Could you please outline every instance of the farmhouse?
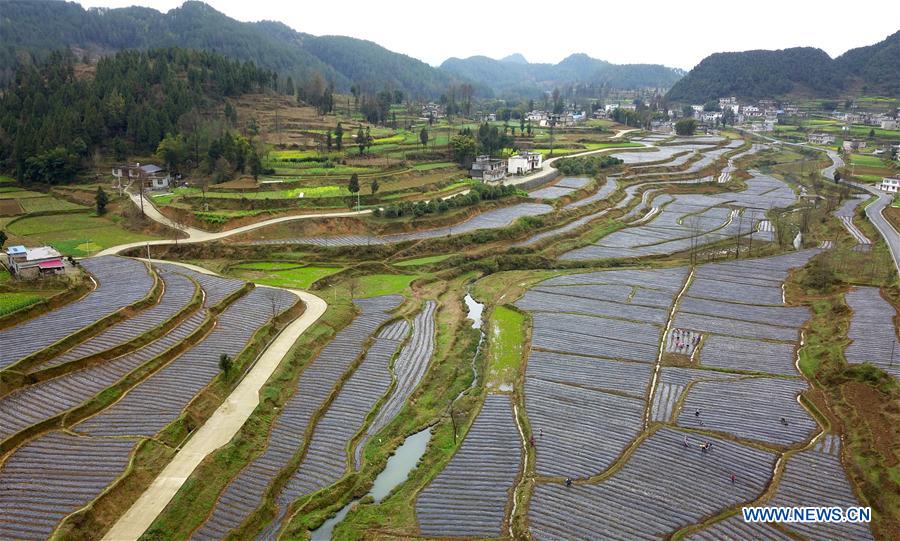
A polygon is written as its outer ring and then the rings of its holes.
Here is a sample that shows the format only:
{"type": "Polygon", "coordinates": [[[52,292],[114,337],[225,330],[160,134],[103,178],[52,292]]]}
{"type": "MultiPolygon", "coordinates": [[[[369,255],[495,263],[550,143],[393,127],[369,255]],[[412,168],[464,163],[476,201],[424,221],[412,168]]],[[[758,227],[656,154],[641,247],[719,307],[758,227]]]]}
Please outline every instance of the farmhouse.
{"type": "Polygon", "coordinates": [[[31,279],[46,275],[61,274],[66,270],[60,253],[53,248],[48,246],[29,248],[19,245],[8,247],[6,252],[7,260],[7,266],[11,274],[23,279],[31,279]]]}
{"type": "Polygon", "coordinates": [[[882,119],[880,123],[880,128],[887,130],[896,130],[898,127],[898,121],[895,119],[882,119]]]}
{"type": "Polygon", "coordinates": [[[815,144],[826,145],[835,143],[835,136],[830,134],[824,133],[810,133],[808,136],[808,142],[815,144]]]}
{"type": "Polygon", "coordinates": [[[514,156],[510,156],[507,163],[507,173],[513,175],[518,175],[527,174],[532,171],[542,169],[542,154],[533,152],[522,152],[514,156]]]}
{"type": "Polygon", "coordinates": [[[471,178],[475,179],[479,179],[485,182],[496,182],[505,178],[506,174],[506,165],[505,161],[498,159],[493,159],[488,155],[479,155],[476,159],[472,166],[470,173],[471,178]]]}
{"type": "Polygon", "coordinates": [[[846,152],[853,152],[862,149],[866,148],[866,142],[859,140],[845,140],[843,143],[843,150],[846,152]]]}
{"type": "Polygon", "coordinates": [[[117,165],[112,168],[112,175],[117,179],[117,183],[121,186],[128,183],[133,180],[143,179],[144,189],[154,190],[169,189],[173,178],[167,173],[165,169],[154,164],[144,164],[136,163],[134,164],[125,164],[117,165]]]}
{"type": "Polygon", "coordinates": [[[883,191],[891,193],[896,193],[900,192],[900,177],[884,177],[878,187],[883,191]]]}

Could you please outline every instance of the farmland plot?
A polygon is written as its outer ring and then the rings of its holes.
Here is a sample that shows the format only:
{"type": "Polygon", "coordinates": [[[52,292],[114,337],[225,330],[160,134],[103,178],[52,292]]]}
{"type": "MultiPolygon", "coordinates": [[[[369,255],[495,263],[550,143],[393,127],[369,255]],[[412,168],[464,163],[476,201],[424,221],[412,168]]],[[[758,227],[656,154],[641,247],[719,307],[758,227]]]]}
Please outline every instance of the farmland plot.
{"type": "Polygon", "coordinates": [[[838,210],[834,213],[844,227],[856,241],[859,245],[868,245],[872,244],[871,240],[863,234],[853,222],[853,218],[859,205],[865,202],[866,198],[848,198],[838,210]]]}
{"type": "MultiPolygon", "coordinates": [[[[525,383],[525,404],[533,431],[540,434],[536,439],[536,472],[541,475],[585,478],[605,471],[639,433],[642,428],[644,405],[643,397],[632,397],[615,394],[575,385],[570,385],[529,377],[525,383]]],[[[647,383],[649,379],[646,375],[642,383],[647,383]]]]}
{"type": "Polygon", "coordinates": [[[649,363],[656,361],[661,328],[655,325],[589,316],[554,313],[535,313],[533,318],[532,348],[572,354],[649,363]]]}
{"type": "MultiPolygon", "coordinates": [[[[610,155],[621,160],[627,165],[644,164],[654,162],[663,162],[671,159],[677,154],[687,154],[688,156],[695,150],[692,146],[671,145],[669,146],[658,146],[639,151],[619,152],[611,154],[610,155]]],[[[661,165],[668,165],[668,163],[664,163],[661,165]]]]}
{"type": "Polygon", "coordinates": [[[350,325],[338,332],[336,336],[304,370],[300,377],[296,391],[283,407],[272,427],[265,451],[238,474],[229,484],[219,498],[209,518],[193,535],[193,539],[219,539],[246,519],[261,503],[264,492],[273,478],[300,449],[305,437],[307,428],[314,415],[331,393],[334,386],[349,367],[359,356],[367,339],[390,318],[388,312],[399,306],[403,299],[399,296],[394,295],[353,301],[361,312],[350,325]]]}
{"type": "Polygon", "coordinates": [[[542,351],[532,351],[529,356],[526,374],[526,378],[571,385],[603,391],[611,391],[642,399],[650,379],[652,368],[648,363],[630,363],[587,357],[542,351]]]}
{"type": "Polygon", "coordinates": [[[362,454],[366,442],[388,424],[397,415],[421,380],[427,368],[433,353],[435,334],[434,319],[436,302],[427,300],[422,310],[413,321],[410,341],[402,349],[392,368],[395,380],[395,387],[380,408],[354,451],[354,462],[357,469],[361,468],[362,454]]]}
{"type": "Polygon", "coordinates": [[[554,208],[546,204],[532,203],[521,203],[516,205],[488,210],[456,225],[434,229],[381,236],[367,235],[351,235],[328,237],[315,237],[261,240],[252,241],[251,244],[307,244],[323,246],[346,246],[395,243],[412,240],[429,239],[468,233],[482,229],[492,229],[501,228],[509,225],[518,219],[527,216],[537,216],[551,212],[554,208]]]}
{"type": "MultiPolygon", "coordinates": [[[[636,222],[634,226],[614,232],[591,245],[575,249],[562,255],[561,260],[583,260],[668,254],[747,233],[764,217],[764,212],[770,208],[788,206],[796,201],[796,196],[788,186],[774,178],[756,173],[748,182],[748,189],[743,192],[711,195],[693,194],[676,194],[668,197],[674,200],[665,205],[653,203],[659,211],[650,219],[636,222]],[[747,209],[743,218],[725,205],[747,209]]],[[[629,215],[636,215],[643,207],[639,204],[629,215]]],[[[644,197],[651,197],[653,193],[645,192],[644,197]]]]}
{"type": "Polygon", "coordinates": [[[104,363],[72,372],[59,377],[25,387],[0,399],[0,441],[29,426],[64,412],[69,409],[78,405],[119,380],[129,372],[183,341],[205,321],[206,311],[200,311],[182,322],[167,334],[137,350],[104,363]]]}
{"type": "Polygon", "coordinates": [[[529,192],[529,197],[537,199],[553,199],[574,193],[577,190],[586,186],[591,182],[590,178],[580,177],[563,177],[561,180],[549,186],[529,192]]]}
{"type": "Polygon", "coordinates": [[[205,294],[204,302],[204,306],[210,307],[218,304],[241,288],[245,284],[242,280],[217,276],[199,272],[194,270],[177,265],[163,263],[159,263],[154,265],[164,271],[168,271],[184,275],[193,279],[199,283],[205,294]]]}
{"type": "Polygon", "coordinates": [[[699,441],[693,436],[689,437],[689,447],[683,447],[684,434],[668,428],[662,428],[641,444],[623,468],[599,484],[574,485],[569,488],[560,483],[538,484],[531,499],[529,517],[531,532],[536,539],[556,540],[567,539],[657,539],[682,526],[693,523],[722,509],[757,497],[767,485],[775,460],[774,454],[726,440],[712,439],[712,449],[704,454],[698,447],[699,441]],[[732,485],[730,477],[733,472],[738,481],[732,485]]]}
{"type": "Polygon", "coordinates": [[[521,442],[509,398],[505,395],[488,395],[478,416],[470,428],[462,444],[448,464],[418,496],[415,509],[421,532],[427,536],[454,536],[499,537],[512,487],[519,472],[521,459],[521,442]]]}
{"type": "Polygon", "coordinates": [[[159,303],[143,310],[135,316],[120,322],[93,337],[58,356],[42,364],[40,368],[54,366],[78,359],[107,350],[134,339],[149,331],[175,316],[189,304],[196,290],[194,283],[182,275],[169,272],[158,272],[165,285],[165,289],[159,303]]]}
{"type": "Polygon", "coordinates": [[[749,523],[744,521],[740,513],[727,519],[715,523],[685,538],[689,541],[712,541],[752,539],[756,541],[790,541],[794,539],[773,527],[764,523],[749,523]]]}
{"type": "Polygon", "coordinates": [[[847,361],[853,363],[871,362],[900,379],[900,363],[891,358],[892,353],[897,356],[900,352],[895,351],[897,339],[893,318],[896,314],[895,308],[881,296],[878,288],[868,287],[858,287],[846,294],[845,299],[853,314],[847,336],[853,341],[846,349],[845,354],[847,361]]]}
{"type": "MultiPolygon", "coordinates": [[[[777,506],[834,506],[845,507],[861,505],[851,487],[843,468],[840,458],[840,439],[836,436],[826,436],[821,438],[815,448],[799,453],[789,459],[775,495],[768,505],[777,506]]],[[[866,540],[874,539],[868,524],[849,523],[806,523],[783,524],[786,528],[810,539],[843,539],[866,540]]]]}
{"type": "Polygon", "coordinates": [[[62,518],[88,503],[120,475],[127,465],[134,442],[129,440],[85,438],[59,432],[53,432],[26,444],[9,457],[0,472],[0,508],[4,517],[0,522],[0,539],[47,539],[62,518]]]}
{"type": "Polygon", "coordinates": [[[315,426],[313,434],[303,460],[277,497],[278,517],[263,533],[264,538],[273,537],[285,512],[292,501],[303,495],[311,493],[334,483],[346,473],[348,464],[346,449],[353,436],[361,429],[366,417],[390,386],[392,380],[389,365],[408,329],[408,323],[402,320],[401,325],[392,325],[378,335],[359,366],[343,386],[338,395],[315,426]],[[391,327],[403,329],[399,334],[391,327]]]}
{"type": "Polygon", "coordinates": [[[540,283],[540,287],[553,286],[593,284],[621,284],[659,290],[671,293],[673,297],[682,287],[684,281],[688,274],[688,270],[684,268],[672,268],[670,269],[636,269],[601,271],[589,273],[563,275],[551,278],[540,283]]]}
{"type": "Polygon", "coordinates": [[[808,387],[802,380],[767,378],[751,378],[728,381],[697,382],[690,388],[677,421],[680,426],[705,429],[729,433],[739,438],[790,446],[808,440],[819,427],[797,400],[797,395],[808,387]],[[701,412],[700,416],[695,415],[697,410],[701,412]]]}
{"type": "Polygon", "coordinates": [[[797,375],[794,363],[795,357],[795,346],[791,344],[759,341],[716,335],[710,335],[704,343],[700,355],[700,363],[705,366],[735,370],[753,371],[784,375],[797,375]]]}
{"type": "Polygon", "coordinates": [[[532,290],[526,293],[516,304],[520,309],[538,312],[549,311],[553,312],[591,314],[601,316],[622,318],[635,321],[650,322],[660,324],[664,323],[667,317],[667,310],[661,308],[595,299],[559,293],[550,293],[543,291],[532,290]]]}
{"type": "Polygon", "coordinates": [[[153,286],[153,279],[142,262],[113,255],[82,260],[83,267],[95,277],[99,284],[95,290],[79,300],[48,313],[0,331],[0,343],[5,344],[0,350],[0,369],[5,367],[52,344],[117,311],[146,297],[153,286]]]}
{"type": "Polygon", "coordinates": [[[584,198],[568,203],[562,207],[565,209],[569,209],[582,207],[607,198],[617,189],[617,183],[615,179],[610,177],[606,179],[606,182],[593,194],[584,198]]]}
{"type": "Polygon", "coordinates": [[[258,287],[232,304],[219,315],[216,327],[200,342],[134,388],[123,398],[109,408],[75,427],[75,431],[96,436],[123,436],[127,435],[152,436],[176,419],[190,400],[220,372],[219,363],[220,355],[226,354],[234,358],[244,349],[253,336],[273,315],[269,304],[272,293],[276,294],[276,309],[279,314],[292,306],[298,300],[293,294],[280,290],[265,290],[258,287]]]}
{"type": "Polygon", "coordinates": [[[689,313],[712,316],[719,318],[770,324],[775,326],[792,327],[800,327],[809,317],[809,310],[804,307],[771,306],[749,305],[744,304],[740,305],[720,301],[696,298],[691,296],[689,290],[687,295],[681,301],[679,305],[679,311],[689,313]]]}

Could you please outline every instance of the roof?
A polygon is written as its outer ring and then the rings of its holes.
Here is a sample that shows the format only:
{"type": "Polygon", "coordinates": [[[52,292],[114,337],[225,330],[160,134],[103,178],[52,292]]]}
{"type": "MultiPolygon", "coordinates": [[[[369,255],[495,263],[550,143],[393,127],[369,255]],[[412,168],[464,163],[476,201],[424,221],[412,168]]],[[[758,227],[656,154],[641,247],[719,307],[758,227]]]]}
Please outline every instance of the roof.
{"type": "Polygon", "coordinates": [[[45,269],[62,268],[64,267],[63,263],[61,259],[50,259],[52,260],[43,261],[38,264],[40,269],[45,269]]]}
{"type": "Polygon", "coordinates": [[[26,246],[19,245],[15,245],[17,246],[11,246],[7,248],[7,254],[11,255],[15,255],[27,253],[27,249],[24,247],[26,246]]]}
{"type": "Polygon", "coordinates": [[[140,167],[140,169],[146,173],[150,174],[158,172],[163,171],[163,168],[153,164],[148,164],[140,167]]]}
{"type": "Polygon", "coordinates": [[[27,250],[26,261],[34,261],[61,257],[61,254],[53,248],[49,246],[45,246],[41,247],[33,248],[27,250]]]}

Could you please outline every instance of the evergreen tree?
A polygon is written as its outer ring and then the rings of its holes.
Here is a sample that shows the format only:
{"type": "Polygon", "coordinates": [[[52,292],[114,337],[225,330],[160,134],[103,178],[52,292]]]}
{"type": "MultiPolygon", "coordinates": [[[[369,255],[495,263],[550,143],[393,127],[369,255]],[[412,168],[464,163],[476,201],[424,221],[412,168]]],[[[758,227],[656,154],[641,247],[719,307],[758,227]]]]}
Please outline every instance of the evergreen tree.
{"type": "Polygon", "coordinates": [[[342,141],[344,132],[344,130],[341,123],[339,122],[336,127],[335,132],[335,142],[337,150],[341,151],[343,147],[342,141]]]}
{"type": "Polygon", "coordinates": [[[109,200],[108,196],[102,187],[98,187],[95,197],[96,209],[97,215],[104,215],[106,212],[106,208],[108,204],[109,200]]]}
{"type": "Polygon", "coordinates": [[[348,186],[348,191],[353,194],[356,194],[360,189],[359,178],[357,173],[353,173],[350,178],[348,186]]]}
{"type": "Polygon", "coordinates": [[[371,195],[375,195],[378,191],[380,186],[377,179],[373,179],[370,184],[371,195]]]}

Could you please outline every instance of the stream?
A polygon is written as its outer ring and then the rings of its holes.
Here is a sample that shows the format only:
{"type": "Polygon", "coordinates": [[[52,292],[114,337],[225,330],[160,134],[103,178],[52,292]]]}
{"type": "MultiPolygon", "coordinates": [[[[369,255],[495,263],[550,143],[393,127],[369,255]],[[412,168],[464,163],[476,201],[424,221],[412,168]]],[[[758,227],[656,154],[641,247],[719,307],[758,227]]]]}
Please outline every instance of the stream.
{"type": "MultiPolygon", "coordinates": [[[[431,437],[431,426],[406,438],[396,451],[388,460],[384,470],[375,479],[372,489],[366,495],[371,496],[376,504],[381,502],[394,488],[406,480],[410,472],[415,468],[426,449],[431,437]]],[[[346,517],[356,500],[349,503],[344,507],[333,517],[324,522],[320,527],[312,531],[310,539],[314,541],[331,541],[334,528],[346,517]]]]}

